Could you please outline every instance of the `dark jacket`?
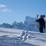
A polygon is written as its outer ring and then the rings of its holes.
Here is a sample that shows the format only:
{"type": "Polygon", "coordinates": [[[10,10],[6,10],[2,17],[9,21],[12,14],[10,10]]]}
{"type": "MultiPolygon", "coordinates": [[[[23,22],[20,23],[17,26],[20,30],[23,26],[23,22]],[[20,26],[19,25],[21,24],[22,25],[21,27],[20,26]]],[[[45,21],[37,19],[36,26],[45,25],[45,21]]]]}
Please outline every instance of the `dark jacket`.
{"type": "Polygon", "coordinates": [[[44,18],[38,18],[40,19],[36,20],[36,22],[39,22],[40,27],[44,27],[45,29],[45,22],[44,18]]]}

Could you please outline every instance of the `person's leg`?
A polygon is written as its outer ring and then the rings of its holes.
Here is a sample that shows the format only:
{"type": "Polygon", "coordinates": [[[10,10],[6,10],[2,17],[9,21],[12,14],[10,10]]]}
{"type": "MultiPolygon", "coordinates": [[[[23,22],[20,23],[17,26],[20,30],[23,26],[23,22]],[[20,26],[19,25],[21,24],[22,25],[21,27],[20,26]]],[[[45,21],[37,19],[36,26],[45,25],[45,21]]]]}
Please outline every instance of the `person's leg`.
{"type": "Polygon", "coordinates": [[[39,27],[40,34],[41,33],[43,33],[43,27],[39,27]]]}
{"type": "Polygon", "coordinates": [[[41,33],[43,33],[43,27],[41,27],[41,33]]]}
{"type": "Polygon", "coordinates": [[[39,30],[41,34],[41,27],[39,27],[39,30]]]}

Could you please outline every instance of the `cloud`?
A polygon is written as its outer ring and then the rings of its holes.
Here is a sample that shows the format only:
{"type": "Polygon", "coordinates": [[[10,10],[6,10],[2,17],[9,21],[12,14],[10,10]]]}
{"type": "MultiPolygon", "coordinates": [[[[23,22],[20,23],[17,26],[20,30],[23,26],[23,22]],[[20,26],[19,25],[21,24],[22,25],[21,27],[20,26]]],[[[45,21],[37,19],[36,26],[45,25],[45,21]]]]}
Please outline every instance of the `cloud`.
{"type": "Polygon", "coordinates": [[[0,4],[0,8],[6,8],[6,5],[0,4]]]}
{"type": "Polygon", "coordinates": [[[11,9],[3,9],[2,12],[11,12],[11,9]]]}
{"type": "Polygon", "coordinates": [[[7,5],[0,4],[0,12],[11,12],[11,9],[9,9],[5,6],[7,5]]]}

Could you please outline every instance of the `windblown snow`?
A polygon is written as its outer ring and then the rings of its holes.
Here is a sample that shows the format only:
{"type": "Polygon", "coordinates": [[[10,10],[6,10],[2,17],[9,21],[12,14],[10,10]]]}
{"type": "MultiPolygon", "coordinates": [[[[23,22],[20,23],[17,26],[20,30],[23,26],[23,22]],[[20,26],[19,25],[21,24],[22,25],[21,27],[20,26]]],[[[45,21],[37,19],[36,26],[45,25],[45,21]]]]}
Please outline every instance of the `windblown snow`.
{"type": "Polygon", "coordinates": [[[4,28],[0,28],[0,46],[46,46],[46,33],[42,33],[31,31],[22,30],[12,29],[4,28]]]}

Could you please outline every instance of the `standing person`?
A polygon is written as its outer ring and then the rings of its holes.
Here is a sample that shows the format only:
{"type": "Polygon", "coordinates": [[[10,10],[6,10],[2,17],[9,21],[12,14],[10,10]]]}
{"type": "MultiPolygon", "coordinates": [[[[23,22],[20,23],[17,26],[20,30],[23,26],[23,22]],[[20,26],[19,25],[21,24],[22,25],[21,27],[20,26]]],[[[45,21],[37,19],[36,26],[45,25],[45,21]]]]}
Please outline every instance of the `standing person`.
{"type": "Polygon", "coordinates": [[[45,29],[45,21],[43,15],[41,15],[39,19],[36,20],[36,22],[39,22],[39,29],[40,33],[43,33],[43,29],[45,29]]]}

